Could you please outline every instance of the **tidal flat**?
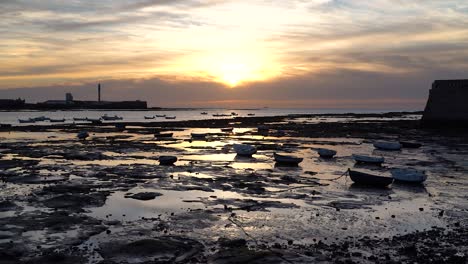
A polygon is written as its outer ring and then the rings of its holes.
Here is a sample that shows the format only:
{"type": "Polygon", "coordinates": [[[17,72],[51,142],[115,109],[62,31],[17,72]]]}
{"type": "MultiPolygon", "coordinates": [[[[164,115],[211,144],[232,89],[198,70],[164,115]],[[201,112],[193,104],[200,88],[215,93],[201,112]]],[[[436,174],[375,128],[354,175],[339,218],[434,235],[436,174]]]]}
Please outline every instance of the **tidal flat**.
{"type": "Polygon", "coordinates": [[[425,129],[420,127],[419,116],[409,113],[351,114],[260,117],[172,122],[122,123],[126,129],[107,123],[98,125],[84,124],[27,126],[4,128],[0,131],[0,263],[376,263],[466,263],[468,259],[468,132],[461,130],[425,129]],[[428,178],[423,184],[415,185],[395,182],[387,188],[371,188],[354,184],[345,174],[348,168],[380,170],[409,167],[425,171],[428,178]],[[378,140],[401,140],[421,143],[423,147],[389,151],[375,150],[372,143],[378,140]],[[272,156],[274,152],[292,153],[305,159],[296,167],[276,165],[272,156]],[[356,164],[351,155],[356,153],[384,156],[386,162],[380,167],[356,164]],[[236,143],[251,144],[259,150],[250,158],[237,156],[232,147],[236,143]],[[159,155],[173,155],[179,159],[173,166],[161,166],[158,161],[159,155]],[[316,152],[317,147],[337,150],[337,155],[331,159],[322,159],[316,152]],[[84,129],[91,135],[85,140],[77,139],[76,134],[84,129]],[[171,138],[155,138],[157,131],[174,133],[171,138]],[[191,139],[192,132],[208,134],[204,139],[191,139]],[[221,132],[224,127],[233,127],[233,132],[221,132]],[[260,124],[268,129],[257,130],[260,124]]]}

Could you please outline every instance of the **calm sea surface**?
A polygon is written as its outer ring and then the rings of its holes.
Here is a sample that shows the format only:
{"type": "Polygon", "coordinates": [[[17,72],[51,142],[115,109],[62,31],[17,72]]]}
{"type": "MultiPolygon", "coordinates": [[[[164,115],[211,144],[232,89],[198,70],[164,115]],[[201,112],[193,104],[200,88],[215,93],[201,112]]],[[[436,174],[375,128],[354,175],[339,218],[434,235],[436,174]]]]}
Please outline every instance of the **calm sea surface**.
{"type": "MultiPolygon", "coordinates": [[[[20,124],[18,119],[26,119],[44,116],[53,119],[65,119],[65,123],[79,123],[84,121],[76,121],[72,118],[90,118],[94,119],[99,118],[104,115],[112,116],[116,115],[122,117],[124,122],[134,122],[177,121],[231,118],[235,116],[223,117],[213,117],[213,114],[230,114],[233,112],[237,113],[239,117],[245,117],[249,114],[255,114],[255,116],[275,116],[282,115],[305,114],[345,113],[382,113],[391,111],[393,110],[368,110],[346,109],[286,109],[264,108],[265,109],[249,110],[221,109],[207,109],[185,110],[153,111],[132,111],[118,110],[114,111],[110,110],[88,110],[66,111],[0,111],[0,123],[4,124],[21,125],[34,125],[29,123],[25,124],[20,124]],[[154,119],[144,119],[145,116],[151,117],[157,115],[177,116],[175,120],[169,120],[162,117],[157,117],[154,119]],[[207,112],[207,115],[202,115],[201,112],[207,112]]],[[[33,123],[39,125],[49,124],[49,121],[33,123]]],[[[62,123],[53,123],[57,125],[62,123]]]]}

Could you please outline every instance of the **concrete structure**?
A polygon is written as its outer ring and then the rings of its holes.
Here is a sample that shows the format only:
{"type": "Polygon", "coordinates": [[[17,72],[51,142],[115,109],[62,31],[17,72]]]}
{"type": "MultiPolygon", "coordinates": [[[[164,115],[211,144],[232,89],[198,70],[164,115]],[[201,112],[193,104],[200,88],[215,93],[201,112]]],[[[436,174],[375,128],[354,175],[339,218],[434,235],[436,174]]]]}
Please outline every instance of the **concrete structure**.
{"type": "Polygon", "coordinates": [[[424,126],[468,126],[468,79],[463,80],[437,80],[433,82],[432,87],[430,91],[428,100],[423,115],[422,122],[424,126]]]}

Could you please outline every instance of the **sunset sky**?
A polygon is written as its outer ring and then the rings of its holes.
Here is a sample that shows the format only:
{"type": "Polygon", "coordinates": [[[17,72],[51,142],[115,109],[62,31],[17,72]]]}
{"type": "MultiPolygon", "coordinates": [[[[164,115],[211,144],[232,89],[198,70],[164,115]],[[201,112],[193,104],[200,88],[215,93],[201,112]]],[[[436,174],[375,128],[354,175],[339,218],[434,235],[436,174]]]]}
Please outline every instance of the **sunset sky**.
{"type": "Polygon", "coordinates": [[[372,1],[354,0],[127,0],[71,1],[45,0],[0,0],[0,98],[24,97],[29,101],[61,99],[66,91],[72,91],[77,99],[94,99],[96,82],[102,82],[105,100],[141,99],[149,101],[151,106],[248,107],[372,108],[393,109],[422,109],[433,79],[468,78],[468,1],[440,0],[376,0],[372,1]]]}

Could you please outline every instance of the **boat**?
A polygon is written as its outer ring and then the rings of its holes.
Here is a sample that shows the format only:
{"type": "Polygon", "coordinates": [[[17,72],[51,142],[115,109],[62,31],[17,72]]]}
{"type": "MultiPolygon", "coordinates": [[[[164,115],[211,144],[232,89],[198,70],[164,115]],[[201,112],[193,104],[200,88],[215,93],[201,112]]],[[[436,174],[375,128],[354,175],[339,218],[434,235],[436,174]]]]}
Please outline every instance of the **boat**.
{"type": "Polygon", "coordinates": [[[115,128],[120,131],[122,131],[126,129],[126,125],[124,124],[115,124],[115,128]]]}
{"type": "Polygon", "coordinates": [[[383,150],[392,150],[390,151],[400,150],[402,146],[399,142],[389,141],[378,141],[373,144],[373,145],[376,149],[383,150]]]}
{"type": "Polygon", "coordinates": [[[352,154],[353,159],[358,163],[367,163],[381,165],[384,161],[385,160],[384,157],[371,156],[356,154],[352,154]]]}
{"type": "Polygon", "coordinates": [[[101,116],[102,119],[106,121],[112,121],[119,120],[123,120],[123,117],[120,117],[116,115],[112,116],[108,116],[106,113],[105,115],[101,116]]]}
{"type": "Polygon", "coordinates": [[[166,117],[166,115],[164,114],[162,115],[154,115],[157,117],[166,117]]]}
{"type": "Polygon", "coordinates": [[[355,170],[348,169],[348,172],[351,179],[354,183],[362,185],[365,185],[377,187],[386,187],[392,183],[394,179],[391,177],[382,176],[355,170]]]}
{"type": "Polygon", "coordinates": [[[247,116],[255,116],[255,114],[253,113],[248,113],[247,116]]]}
{"type": "Polygon", "coordinates": [[[205,112],[201,112],[201,115],[207,115],[209,113],[205,112]]]}
{"type": "Polygon", "coordinates": [[[397,181],[405,182],[410,183],[420,183],[424,182],[427,178],[427,176],[424,171],[422,171],[410,168],[395,168],[390,170],[392,177],[397,181]]]}
{"type": "Polygon", "coordinates": [[[257,153],[257,151],[256,147],[251,145],[245,144],[235,144],[234,143],[233,148],[237,154],[237,155],[242,156],[247,156],[249,157],[256,153],[257,153]]]}
{"type": "Polygon", "coordinates": [[[33,119],[29,118],[30,119],[18,119],[18,122],[21,123],[33,123],[37,122],[33,119]]]}
{"type": "Polygon", "coordinates": [[[64,117],[63,119],[49,119],[50,122],[54,123],[65,122],[66,121],[64,117]]]}
{"type": "Polygon", "coordinates": [[[86,121],[92,122],[96,122],[101,121],[101,118],[86,118],[86,121]]]}
{"type": "Polygon", "coordinates": [[[78,138],[83,140],[87,138],[88,136],[89,138],[89,133],[86,131],[80,131],[77,135],[78,138]]]}
{"type": "Polygon", "coordinates": [[[231,115],[234,116],[238,116],[238,114],[234,112],[231,112],[231,115]]]}
{"type": "Polygon", "coordinates": [[[165,119],[172,120],[176,119],[176,116],[165,116],[165,119]]]}
{"type": "Polygon", "coordinates": [[[402,148],[419,148],[423,145],[421,143],[409,141],[400,141],[399,143],[401,144],[402,148]]]}
{"type": "Polygon", "coordinates": [[[291,165],[297,165],[303,161],[303,158],[297,157],[292,155],[288,155],[282,154],[274,153],[274,158],[277,163],[291,165]]]}
{"type": "Polygon", "coordinates": [[[191,133],[191,137],[195,139],[202,139],[206,138],[207,134],[205,133],[191,133]]]}
{"type": "Polygon", "coordinates": [[[75,121],[87,121],[88,118],[87,117],[83,118],[75,117],[72,119],[75,121]]]}
{"type": "Polygon", "coordinates": [[[156,135],[153,135],[157,138],[171,138],[173,137],[173,133],[158,133],[160,132],[154,134],[156,135]]]}
{"type": "Polygon", "coordinates": [[[234,127],[233,129],[233,127],[229,127],[225,128],[221,128],[221,131],[224,132],[233,132],[234,127]]]}
{"type": "Polygon", "coordinates": [[[155,119],[155,116],[144,116],[144,119],[155,119]]]}
{"type": "Polygon", "coordinates": [[[214,114],[211,116],[216,117],[220,117],[224,115],[220,114],[214,114]]]}
{"type": "Polygon", "coordinates": [[[329,149],[321,148],[319,148],[316,150],[320,157],[325,158],[333,158],[337,153],[337,151],[329,149]]]}
{"type": "Polygon", "coordinates": [[[178,160],[176,156],[159,156],[158,161],[159,159],[160,165],[172,165],[178,160]]]}
{"type": "Polygon", "coordinates": [[[35,117],[31,119],[35,121],[37,122],[40,122],[49,120],[51,119],[44,116],[39,116],[41,117],[35,117]]]}

